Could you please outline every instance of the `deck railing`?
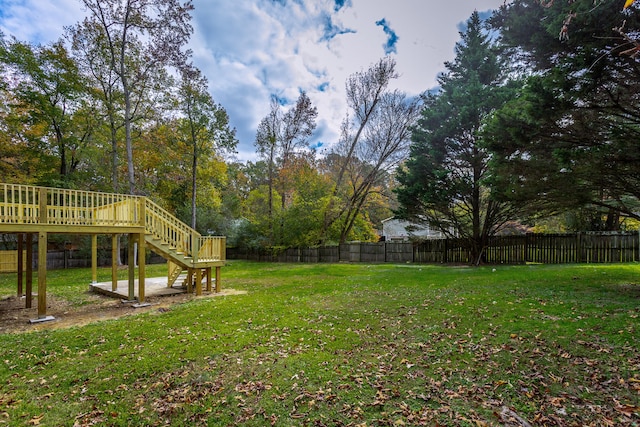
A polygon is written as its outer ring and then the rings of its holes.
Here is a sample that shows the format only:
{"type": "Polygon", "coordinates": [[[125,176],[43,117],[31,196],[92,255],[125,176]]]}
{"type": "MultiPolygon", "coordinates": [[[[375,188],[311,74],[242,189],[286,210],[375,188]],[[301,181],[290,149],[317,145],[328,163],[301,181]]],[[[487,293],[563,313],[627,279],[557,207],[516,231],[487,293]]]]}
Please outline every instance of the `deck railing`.
{"type": "Polygon", "coordinates": [[[197,260],[200,261],[224,261],[226,258],[226,237],[220,236],[201,236],[199,239],[199,248],[197,260]]]}
{"type": "Polygon", "coordinates": [[[28,224],[80,226],[144,227],[145,231],[174,250],[197,261],[219,261],[225,259],[225,238],[203,236],[168,212],[145,197],[117,194],[0,183],[0,224],[28,224]]]}
{"type": "Polygon", "coordinates": [[[0,187],[0,224],[34,224],[79,226],[83,225],[100,226],[110,225],[117,226],[142,226],[140,219],[139,209],[141,197],[126,195],[63,189],[2,183],[0,187]]]}
{"type": "Polygon", "coordinates": [[[37,224],[40,219],[40,196],[41,192],[39,188],[25,185],[2,184],[0,196],[0,222],[6,224],[37,224]]]}

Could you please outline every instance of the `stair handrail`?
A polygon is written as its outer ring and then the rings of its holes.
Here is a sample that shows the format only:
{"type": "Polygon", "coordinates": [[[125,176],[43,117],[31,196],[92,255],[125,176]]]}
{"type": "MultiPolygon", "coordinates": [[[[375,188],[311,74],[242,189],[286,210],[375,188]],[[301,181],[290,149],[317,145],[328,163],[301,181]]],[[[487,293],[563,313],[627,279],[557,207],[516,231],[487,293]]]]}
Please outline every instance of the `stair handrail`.
{"type": "Polygon", "coordinates": [[[193,257],[193,240],[194,236],[199,236],[198,232],[179,220],[173,215],[146,197],[145,202],[145,231],[150,234],[156,239],[178,252],[182,253],[186,256],[193,257]]]}
{"type": "Polygon", "coordinates": [[[145,231],[174,250],[192,258],[194,264],[199,261],[222,261],[226,259],[225,249],[226,245],[226,237],[220,236],[204,236],[146,197],[145,202],[145,231]]]}

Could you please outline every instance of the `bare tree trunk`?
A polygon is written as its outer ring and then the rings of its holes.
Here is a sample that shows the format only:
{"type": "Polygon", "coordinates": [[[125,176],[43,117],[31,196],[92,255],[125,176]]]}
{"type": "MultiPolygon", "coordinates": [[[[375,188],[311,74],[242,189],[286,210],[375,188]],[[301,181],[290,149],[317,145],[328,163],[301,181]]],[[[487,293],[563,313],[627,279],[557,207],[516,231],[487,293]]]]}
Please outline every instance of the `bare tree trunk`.
{"type": "Polygon", "coordinates": [[[268,208],[269,230],[269,234],[270,244],[273,245],[275,244],[275,240],[273,218],[273,196],[274,174],[274,159],[275,141],[271,146],[270,151],[268,169],[268,208]]]}
{"type": "Polygon", "coordinates": [[[135,179],[134,172],[133,153],[131,131],[131,109],[130,90],[127,83],[127,78],[123,76],[122,78],[125,103],[125,138],[126,146],[127,164],[128,176],[129,194],[135,194],[135,179]]]}
{"type": "Polygon", "coordinates": [[[125,113],[124,117],[125,137],[129,190],[129,194],[134,194],[135,190],[135,183],[133,159],[133,153],[131,135],[131,123],[132,119],[131,106],[131,94],[129,85],[129,81],[126,70],[126,52],[128,40],[128,28],[129,16],[131,9],[127,3],[124,21],[124,25],[122,37],[122,46],[120,47],[119,68],[119,76],[122,84],[122,88],[125,102],[125,113]]]}
{"type": "Polygon", "coordinates": [[[194,135],[192,133],[193,143],[193,147],[192,170],[192,183],[191,206],[191,228],[196,229],[196,220],[197,216],[196,209],[197,185],[197,163],[198,157],[197,142],[194,135]]]}

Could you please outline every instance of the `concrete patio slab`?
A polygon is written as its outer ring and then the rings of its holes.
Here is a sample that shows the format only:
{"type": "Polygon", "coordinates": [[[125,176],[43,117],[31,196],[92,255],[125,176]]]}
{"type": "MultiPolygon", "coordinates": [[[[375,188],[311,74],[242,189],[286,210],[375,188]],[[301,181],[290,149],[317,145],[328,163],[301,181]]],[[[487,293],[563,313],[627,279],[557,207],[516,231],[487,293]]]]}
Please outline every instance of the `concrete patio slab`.
{"type": "MultiPolygon", "coordinates": [[[[168,280],[166,277],[161,277],[157,278],[145,278],[145,297],[167,296],[186,293],[187,289],[181,286],[169,287],[167,286],[168,280]]],[[[106,295],[114,298],[118,298],[127,300],[129,296],[129,283],[127,279],[118,281],[116,290],[112,290],[112,282],[105,282],[95,283],[90,285],[90,290],[94,292],[106,295]]],[[[134,282],[134,296],[138,298],[138,281],[137,278],[134,282]]]]}

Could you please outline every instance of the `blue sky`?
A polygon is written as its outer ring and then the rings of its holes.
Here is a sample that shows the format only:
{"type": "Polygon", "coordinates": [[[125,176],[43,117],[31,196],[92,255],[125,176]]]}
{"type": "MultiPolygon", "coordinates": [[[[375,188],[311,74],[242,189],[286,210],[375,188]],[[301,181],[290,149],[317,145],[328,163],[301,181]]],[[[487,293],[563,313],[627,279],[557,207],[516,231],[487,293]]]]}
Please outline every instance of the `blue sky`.
{"type": "MultiPolygon", "coordinates": [[[[400,78],[393,82],[393,88],[416,95],[435,86],[437,74],[444,70],[444,62],[453,59],[454,45],[459,39],[460,27],[476,9],[481,13],[503,5],[503,0],[194,0],[193,23],[195,30],[189,47],[194,51],[194,62],[208,78],[212,95],[229,113],[232,125],[237,128],[240,143],[237,157],[241,160],[255,160],[254,142],[257,124],[268,112],[271,95],[276,95],[285,102],[294,102],[301,90],[305,90],[318,109],[318,127],[312,144],[327,146],[337,141],[340,124],[347,110],[344,99],[344,84],[348,75],[366,68],[385,55],[392,55],[396,60],[400,78]]],[[[71,25],[83,18],[84,14],[79,0],[0,0],[0,32],[34,43],[48,43],[60,37],[64,26],[71,25]]]]}

